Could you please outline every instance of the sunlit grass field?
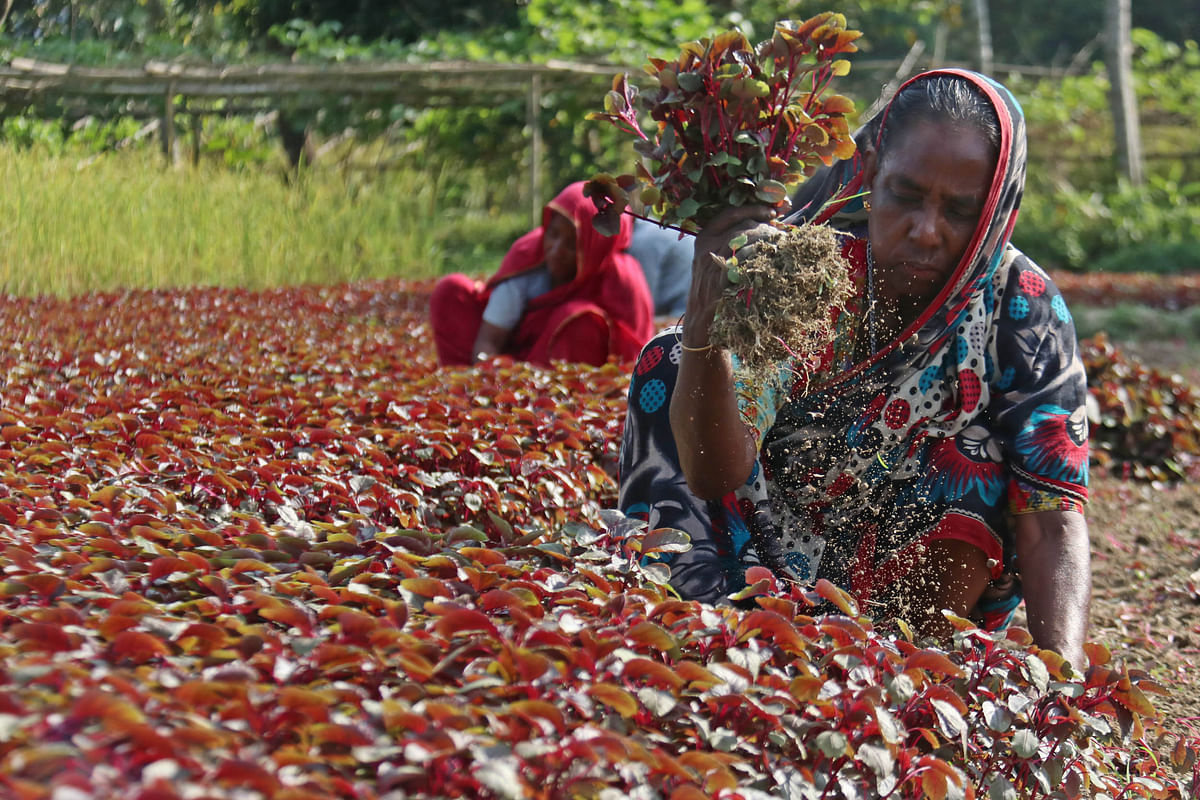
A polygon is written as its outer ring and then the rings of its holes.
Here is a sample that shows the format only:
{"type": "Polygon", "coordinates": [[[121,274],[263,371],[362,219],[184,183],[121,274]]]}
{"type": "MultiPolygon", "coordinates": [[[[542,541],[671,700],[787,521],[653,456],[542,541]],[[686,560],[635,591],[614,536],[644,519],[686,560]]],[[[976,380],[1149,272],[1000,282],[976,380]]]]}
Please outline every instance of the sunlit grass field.
{"type": "MultiPolygon", "coordinates": [[[[98,290],[216,285],[256,288],[313,283],[326,284],[385,277],[426,278],[457,270],[479,275],[493,273],[510,244],[530,226],[526,185],[519,175],[508,188],[489,183],[482,170],[461,163],[415,159],[405,167],[373,171],[320,164],[289,180],[282,167],[257,165],[235,169],[214,161],[168,167],[155,147],[90,155],[0,144],[0,293],[75,295],[98,290]]],[[[1110,309],[1072,308],[1081,338],[1104,330],[1117,340],[1180,340],[1200,343],[1200,308],[1171,314],[1131,305],[1110,309]]]]}
{"type": "Polygon", "coordinates": [[[484,198],[495,195],[471,184],[482,179],[461,165],[434,163],[372,173],[316,167],[293,181],[276,169],[231,169],[215,164],[169,166],[150,148],[85,157],[0,146],[0,292],[69,295],[95,290],[201,285],[241,286],[250,288],[398,276],[418,278],[459,270],[482,274],[494,270],[509,243],[529,225],[527,203],[489,208],[484,198]]]}

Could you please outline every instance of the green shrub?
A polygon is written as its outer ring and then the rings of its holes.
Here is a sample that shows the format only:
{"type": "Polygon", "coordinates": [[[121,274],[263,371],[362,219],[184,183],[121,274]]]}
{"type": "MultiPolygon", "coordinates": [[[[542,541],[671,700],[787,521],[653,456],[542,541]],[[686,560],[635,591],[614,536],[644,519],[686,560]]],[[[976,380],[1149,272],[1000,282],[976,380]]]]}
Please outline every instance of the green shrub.
{"type": "Polygon", "coordinates": [[[1088,338],[1104,332],[1115,341],[1192,340],[1200,342],[1200,307],[1194,307],[1172,312],[1140,305],[1122,303],[1112,307],[1105,308],[1071,305],[1071,311],[1079,338],[1088,338]]]}
{"type": "Polygon", "coordinates": [[[1200,268],[1200,248],[1196,244],[1195,231],[1200,230],[1200,182],[1183,183],[1174,176],[1155,175],[1148,178],[1145,185],[1136,188],[1123,181],[1110,191],[1076,189],[1065,185],[1052,192],[1045,187],[1035,184],[1022,200],[1022,214],[1014,235],[1014,243],[1044,267],[1082,271],[1101,271],[1115,267],[1124,270],[1170,274],[1182,270],[1190,271],[1200,268]]]}
{"type": "Polygon", "coordinates": [[[434,237],[434,246],[440,262],[439,273],[461,272],[481,276],[490,275],[499,267],[501,260],[515,240],[531,227],[530,215],[523,211],[485,216],[463,215],[454,226],[443,227],[434,237]]]}
{"type": "Polygon", "coordinates": [[[1200,228],[1200,161],[1180,155],[1194,150],[1195,132],[1200,125],[1200,49],[1194,41],[1175,45],[1146,30],[1135,30],[1134,71],[1145,163],[1145,184],[1136,188],[1121,180],[1115,163],[1107,71],[1097,60],[1086,74],[1049,79],[1003,76],[1026,111],[1030,155],[1027,186],[1014,242],[1045,267],[1086,271],[1100,270],[1104,259],[1125,248],[1160,245],[1168,252],[1151,254],[1164,272],[1178,265],[1190,268],[1186,250],[1200,228]]]}
{"type": "Polygon", "coordinates": [[[1140,273],[1151,273],[1163,275],[1196,272],[1200,272],[1200,240],[1188,239],[1189,240],[1158,242],[1139,242],[1117,250],[1097,260],[1093,269],[1102,272],[1140,273]]]}

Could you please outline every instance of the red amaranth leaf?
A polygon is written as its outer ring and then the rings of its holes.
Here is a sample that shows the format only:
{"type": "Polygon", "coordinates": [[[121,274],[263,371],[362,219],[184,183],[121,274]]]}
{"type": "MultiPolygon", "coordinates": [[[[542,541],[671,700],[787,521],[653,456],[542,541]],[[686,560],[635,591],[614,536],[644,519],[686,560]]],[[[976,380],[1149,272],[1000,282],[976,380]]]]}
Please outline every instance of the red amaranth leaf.
{"type": "Polygon", "coordinates": [[[949,659],[946,655],[932,650],[919,650],[910,654],[905,660],[904,670],[922,670],[939,676],[958,677],[962,676],[962,668],[949,659]]]}
{"type": "Polygon", "coordinates": [[[661,528],[648,532],[641,540],[641,551],[644,556],[659,553],[666,553],[687,551],[691,547],[689,535],[679,530],[666,528],[661,528]]]}
{"type": "Polygon", "coordinates": [[[531,720],[543,720],[550,723],[557,732],[561,734],[566,730],[566,721],[562,713],[554,704],[541,700],[521,700],[510,704],[509,710],[531,720]]]}
{"type": "Polygon", "coordinates": [[[324,722],[328,720],[334,698],[331,692],[310,690],[300,687],[283,687],[276,696],[276,702],[279,706],[296,712],[311,720],[318,722],[324,722]]]}
{"type": "Polygon", "coordinates": [[[443,581],[430,578],[409,578],[402,581],[399,586],[415,595],[429,598],[440,597],[453,597],[452,593],[443,581]]]}
{"type": "Polygon", "coordinates": [[[679,644],[673,636],[661,627],[651,622],[645,621],[632,626],[626,633],[626,638],[633,643],[649,647],[664,653],[670,653],[678,650],[679,644]]]}
{"type": "Polygon", "coordinates": [[[753,636],[759,635],[790,653],[801,654],[807,649],[807,644],[797,631],[792,623],[773,611],[755,610],[745,615],[737,627],[738,641],[743,641],[753,636]]]}
{"type": "Polygon", "coordinates": [[[683,686],[684,680],[670,667],[661,663],[642,658],[634,658],[625,662],[622,676],[628,680],[640,681],[663,686],[675,693],[683,686]]]}
{"type": "Polygon", "coordinates": [[[18,623],[8,628],[8,635],[19,642],[21,650],[32,650],[51,653],[66,652],[76,648],[78,637],[70,634],[57,625],[42,623],[18,623]]]}
{"type": "Polygon", "coordinates": [[[587,688],[587,694],[596,700],[611,708],[624,718],[631,718],[640,710],[636,700],[631,694],[620,687],[607,683],[597,683],[587,688]]]}
{"type": "Polygon", "coordinates": [[[308,613],[297,607],[289,604],[280,604],[271,607],[263,608],[257,611],[258,616],[285,626],[295,628],[304,636],[311,636],[313,632],[313,621],[308,613]]]}
{"type": "Polygon", "coordinates": [[[124,699],[113,694],[93,688],[71,703],[69,717],[76,720],[95,719],[103,722],[105,726],[115,730],[125,731],[144,722],[146,718],[143,712],[124,699]]]}
{"type": "Polygon", "coordinates": [[[158,638],[150,634],[139,631],[125,630],[117,634],[108,648],[108,657],[116,663],[127,661],[137,664],[143,664],[152,660],[170,655],[170,649],[158,638]]]}
{"type": "Polygon", "coordinates": [[[1157,712],[1153,704],[1137,685],[1132,685],[1125,689],[1116,689],[1111,696],[1119,703],[1128,710],[1146,717],[1157,717],[1157,712]]]}
{"type": "Polygon", "coordinates": [[[192,563],[182,558],[167,556],[160,556],[151,562],[148,574],[150,580],[155,581],[177,572],[184,573],[191,573],[195,569],[192,563]]]}
{"type": "Polygon", "coordinates": [[[176,641],[183,647],[193,647],[198,645],[201,652],[207,652],[227,646],[231,640],[231,632],[226,628],[209,623],[194,622],[188,625],[178,636],[176,641]]]}
{"type": "Polygon", "coordinates": [[[816,594],[822,598],[832,603],[843,613],[852,618],[857,617],[859,613],[858,604],[849,594],[826,579],[822,578],[817,581],[814,587],[816,594]]]}
{"type": "Polygon", "coordinates": [[[483,631],[496,638],[500,638],[500,634],[494,623],[484,614],[473,609],[458,607],[442,607],[432,605],[433,612],[439,616],[433,627],[441,634],[449,638],[461,632],[483,631]]]}
{"type": "Polygon", "coordinates": [[[37,574],[25,575],[20,578],[21,583],[25,584],[34,594],[48,600],[56,599],[66,591],[66,583],[60,576],[42,573],[37,574]]]}
{"type": "Polygon", "coordinates": [[[706,668],[691,660],[678,661],[673,665],[677,675],[689,684],[689,689],[702,691],[725,682],[725,681],[706,668]]]}
{"type": "Polygon", "coordinates": [[[337,746],[339,748],[346,748],[369,745],[373,743],[372,738],[354,726],[343,724],[321,722],[307,728],[314,743],[319,747],[337,746]]]}
{"type": "MultiPolygon", "coordinates": [[[[0,797],[42,799],[52,793],[160,798],[244,793],[281,800],[321,800],[386,794],[479,795],[479,763],[511,764],[525,783],[550,795],[632,794],[649,784],[665,795],[709,796],[835,774],[831,792],[867,794],[921,795],[925,777],[948,796],[983,797],[1001,776],[1019,796],[1047,793],[1038,776],[1064,771],[1050,789],[1189,797],[1195,791],[1171,767],[1195,769],[1195,737],[1160,738],[1144,700],[1166,689],[1164,709],[1176,709],[1177,684],[1159,686],[1095,645],[1087,681],[1056,675],[1057,660],[1018,628],[997,640],[965,628],[946,657],[962,671],[957,677],[904,638],[876,632],[865,616],[802,614],[820,595],[764,578],[756,609],[683,601],[642,580],[632,553],[611,540],[596,511],[616,505],[616,484],[601,468],[615,459],[627,402],[630,365],[534,367],[503,358],[485,368],[438,368],[425,318],[431,285],[387,282],[255,292],[206,288],[4,300],[0,305],[0,332],[9,335],[0,424],[20,427],[0,449],[7,471],[0,492],[0,689],[0,797]],[[1070,759],[1042,755],[1054,737],[1076,745],[1070,759]],[[1018,729],[1023,753],[1036,741],[1038,760],[1008,758],[1018,729]],[[79,341],[105,341],[99,361],[79,341]],[[831,768],[826,749],[848,760],[831,768]]],[[[1131,368],[1128,384],[1190,420],[1184,387],[1131,368]]]]}
{"type": "Polygon", "coordinates": [[[278,778],[260,765],[249,761],[241,760],[229,760],[221,763],[213,777],[215,782],[223,786],[240,788],[245,787],[269,797],[274,797],[281,787],[278,778]]]}

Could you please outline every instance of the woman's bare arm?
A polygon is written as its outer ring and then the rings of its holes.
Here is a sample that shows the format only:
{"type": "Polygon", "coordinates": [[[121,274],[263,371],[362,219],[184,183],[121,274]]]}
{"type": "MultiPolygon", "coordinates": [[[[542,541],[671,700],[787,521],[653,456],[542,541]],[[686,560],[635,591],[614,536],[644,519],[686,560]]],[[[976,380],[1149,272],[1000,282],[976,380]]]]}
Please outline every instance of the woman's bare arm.
{"type": "Polygon", "coordinates": [[[1082,647],[1087,633],[1091,593],[1090,552],[1086,520],[1081,513],[1069,511],[1048,511],[1017,515],[1015,528],[1017,556],[1026,604],[1029,629],[1037,645],[1057,652],[1082,670],[1085,665],[1082,647]]]}
{"type": "Polygon", "coordinates": [[[678,381],[671,400],[670,418],[682,469],[692,492],[704,499],[717,499],[742,484],[750,474],[757,454],[753,437],[742,421],[738,409],[731,362],[728,353],[710,346],[709,333],[718,301],[728,282],[725,269],[713,256],[729,257],[729,241],[738,235],[770,219],[772,212],[764,207],[742,207],[719,214],[697,237],[692,279],[683,326],[682,343],[684,348],[679,367],[678,381]]]}
{"type": "Polygon", "coordinates": [[[477,362],[489,359],[503,352],[512,331],[484,321],[480,326],[472,351],[474,361],[477,362]]]}

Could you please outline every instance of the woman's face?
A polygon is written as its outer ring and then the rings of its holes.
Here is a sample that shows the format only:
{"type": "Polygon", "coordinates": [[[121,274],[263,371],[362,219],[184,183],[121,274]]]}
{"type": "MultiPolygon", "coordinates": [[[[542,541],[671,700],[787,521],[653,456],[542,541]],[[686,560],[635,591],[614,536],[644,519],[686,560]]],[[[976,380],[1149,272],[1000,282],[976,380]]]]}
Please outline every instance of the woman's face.
{"type": "Polygon", "coordinates": [[[996,158],[985,134],[973,127],[944,122],[920,120],[893,135],[882,158],[873,153],[868,155],[864,180],[871,193],[868,234],[875,264],[877,290],[881,298],[896,301],[902,309],[925,308],[942,288],[962,258],[974,234],[991,185],[996,158]]]}
{"type": "Polygon", "coordinates": [[[576,232],[573,222],[558,212],[552,212],[543,235],[543,246],[545,261],[551,277],[551,282],[554,287],[564,285],[574,279],[577,269],[576,244],[576,232]]]}

